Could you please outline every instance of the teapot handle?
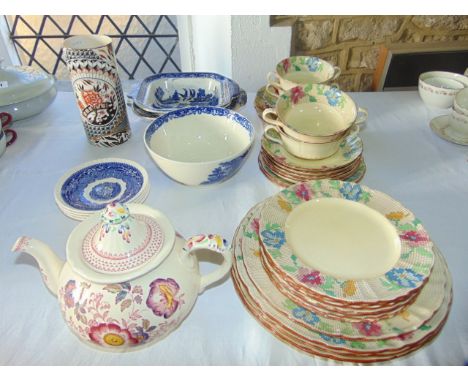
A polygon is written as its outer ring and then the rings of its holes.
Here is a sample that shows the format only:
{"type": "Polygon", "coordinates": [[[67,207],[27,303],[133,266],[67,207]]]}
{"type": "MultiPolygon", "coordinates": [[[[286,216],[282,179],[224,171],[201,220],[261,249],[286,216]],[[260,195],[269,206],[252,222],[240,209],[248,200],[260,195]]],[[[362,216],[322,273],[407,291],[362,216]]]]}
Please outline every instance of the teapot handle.
{"type": "Polygon", "coordinates": [[[194,251],[201,249],[206,249],[222,255],[224,261],[217,269],[206,275],[201,275],[199,294],[200,294],[210,285],[221,279],[230,271],[232,264],[231,252],[226,240],[221,237],[221,236],[213,234],[207,235],[199,235],[191,237],[186,243],[183,249],[185,253],[189,254],[194,251]]]}

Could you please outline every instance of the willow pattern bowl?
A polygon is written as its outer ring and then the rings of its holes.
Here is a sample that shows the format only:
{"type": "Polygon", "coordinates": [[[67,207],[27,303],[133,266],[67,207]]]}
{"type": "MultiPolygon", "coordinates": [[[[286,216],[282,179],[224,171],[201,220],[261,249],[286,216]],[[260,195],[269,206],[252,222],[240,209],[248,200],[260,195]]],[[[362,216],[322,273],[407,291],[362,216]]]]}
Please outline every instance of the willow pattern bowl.
{"type": "Polygon", "coordinates": [[[145,145],[151,157],[163,172],[174,180],[187,185],[207,185],[225,181],[236,173],[245,161],[254,140],[254,129],[250,121],[242,115],[227,109],[215,107],[190,107],[168,113],[156,119],[147,127],[144,138],[145,145]]]}

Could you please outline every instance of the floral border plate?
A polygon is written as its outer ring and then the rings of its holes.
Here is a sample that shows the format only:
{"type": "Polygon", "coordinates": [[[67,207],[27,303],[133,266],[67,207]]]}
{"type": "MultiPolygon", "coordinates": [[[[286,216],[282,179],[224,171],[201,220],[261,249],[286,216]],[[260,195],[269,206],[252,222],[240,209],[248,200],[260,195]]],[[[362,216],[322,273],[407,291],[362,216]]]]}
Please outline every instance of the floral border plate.
{"type": "Polygon", "coordinates": [[[246,216],[240,225],[239,238],[234,242],[238,271],[245,274],[244,279],[247,277],[258,292],[273,308],[290,320],[294,321],[309,329],[329,335],[351,340],[361,340],[366,341],[370,340],[395,338],[415,330],[429,320],[440,307],[443,301],[446,281],[446,268],[440,256],[436,256],[436,264],[428,282],[422,289],[416,300],[403,312],[390,318],[381,320],[362,320],[355,322],[331,319],[297,305],[278,291],[267,275],[260,259],[258,215],[262,207],[258,205],[246,216]]]}
{"type": "Polygon", "coordinates": [[[361,185],[335,180],[324,180],[305,183],[299,183],[279,192],[281,201],[275,198],[265,203],[261,213],[260,224],[260,240],[271,262],[285,273],[289,282],[307,291],[312,295],[326,296],[332,300],[351,302],[357,301],[361,304],[376,302],[386,303],[393,300],[403,298],[417,292],[429,277],[434,261],[433,244],[421,223],[411,212],[389,196],[361,185]],[[341,280],[306,266],[296,257],[285,239],[284,226],[289,213],[294,207],[314,198],[323,198],[326,197],[342,198],[365,204],[383,214],[394,225],[401,240],[401,255],[394,267],[382,276],[366,280],[341,280]],[[353,284],[353,293],[346,292],[345,285],[353,284]]]}
{"type": "Polygon", "coordinates": [[[77,218],[82,216],[83,218],[103,208],[112,201],[118,201],[128,203],[136,200],[140,201],[147,196],[149,189],[148,175],[145,169],[136,162],[117,158],[109,158],[91,161],[77,166],[68,171],[60,178],[55,187],[54,194],[56,202],[63,213],[69,213],[77,218]]]}
{"type": "MultiPolygon", "coordinates": [[[[452,294],[452,281],[444,260],[439,251],[435,249],[445,276],[446,283],[443,294],[443,300],[436,312],[432,317],[415,330],[409,333],[403,333],[393,338],[385,339],[369,339],[368,341],[352,340],[345,339],[335,335],[329,335],[309,329],[286,317],[280,317],[275,309],[259,292],[244,268],[244,255],[239,250],[239,246],[246,237],[244,233],[244,227],[252,222],[248,217],[252,215],[251,210],[242,221],[237,230],[233,240],[234,248],[233,254],[234,258],[233,268],[231,272],[239,296],[246,307],[263,326],[276,336],[285,335],[293,340],[286,342],[299,349],[298,343],[303,343],[306,349],[315,350],[322,349],[336,357],[343,357],[353,362],[360,358],[360,363],[374,358],[382,360],[398,357],[418,349],[437,335],[445,323],[450,309],[452,294]]],[[[307,319],[301,312],[299,320],[307,319]]],[[[319,356],[322,354],[311,351],[311,353],[319,356]]],[[[255,252],[251,257],[256,257],[255,252]]]]}

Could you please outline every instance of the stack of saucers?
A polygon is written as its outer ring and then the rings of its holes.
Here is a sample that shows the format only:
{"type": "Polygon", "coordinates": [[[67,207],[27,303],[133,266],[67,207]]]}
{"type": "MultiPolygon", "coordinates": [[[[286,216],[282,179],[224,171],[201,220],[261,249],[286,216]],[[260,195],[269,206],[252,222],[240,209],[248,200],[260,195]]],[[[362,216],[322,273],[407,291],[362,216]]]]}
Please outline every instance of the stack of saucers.
{"type": "Polygon", "coordinates": [[[262,148],[259,155],[259,167],[268,179],[281,186],[287,186],[297,182],[330,178],[357,182],[362,178],[365,172],[365,165],[362,155],[362,141],[359,135],[360,125],[367,120],[367,111],[362,108],[358,108],[350,96],[334,87],[318,84],[299,85],[282,93],[274,108],[263,109],[262,118],[267,124],[262,140],[262,148]]]}
{"type": "Polygon", "coordinates": [[[314,160],[304,159],[293,155],[282,145],[269,139],[264,136],[261,142],[261,148],[258,160],[260,169],[267,178],[274,183],[282,187],[287,187],[298,182],[319,179],[325,179],[330,178],[355,182],[359,182],[364,176],[366,169],[366,165],[363,158],[363,147],[362,140],[358,134],[351,134],[344,139],[340,144],[337,152],[326,158],[314,160]]]}
{"type": "Polygon", "coordinates": [[[56,184],[54,192],[56,204],[65,215],[76,220],[83,220],[97,211],[104,209],[108,203],[115,201],[127,203],[143,203],[149,194],[150,186],[147,171],[140,165],[133,161],[114,158],[107,158],[88,162],[75,167],[65,173],[56,184]]]}
{"type": "Polygon", "coordinates": [[[258,322],[279,339],[295,348],[311,355],[342,361],[360,363],[383,362],[412,353],[432,341],[442,329],[448,317],[452,299],[452,281],[445,260],[418,219],[411,212],[389,196],[361,185],[335,180],[317,180],[293,185],[252,208],[241,222],[233,241],[234,263],[232,275],[236,290],[245,306],[258,322]]]}

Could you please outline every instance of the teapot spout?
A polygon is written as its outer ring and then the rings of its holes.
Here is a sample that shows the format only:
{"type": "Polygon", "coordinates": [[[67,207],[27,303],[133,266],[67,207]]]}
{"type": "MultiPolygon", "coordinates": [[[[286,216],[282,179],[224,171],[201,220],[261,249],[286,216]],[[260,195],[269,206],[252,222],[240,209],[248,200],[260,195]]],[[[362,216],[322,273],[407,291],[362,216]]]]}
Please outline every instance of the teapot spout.
{"type": "Polygon", "coordinates": [[[26,253],[34,257],[38,263],[44,282],[53,295],[57,296],[59,276],[64,264],[64,263],[52,250],[49,246],[42,242],[25,236],[22,236],[17,239],[11,250],[17,253],[26,253]]]}

